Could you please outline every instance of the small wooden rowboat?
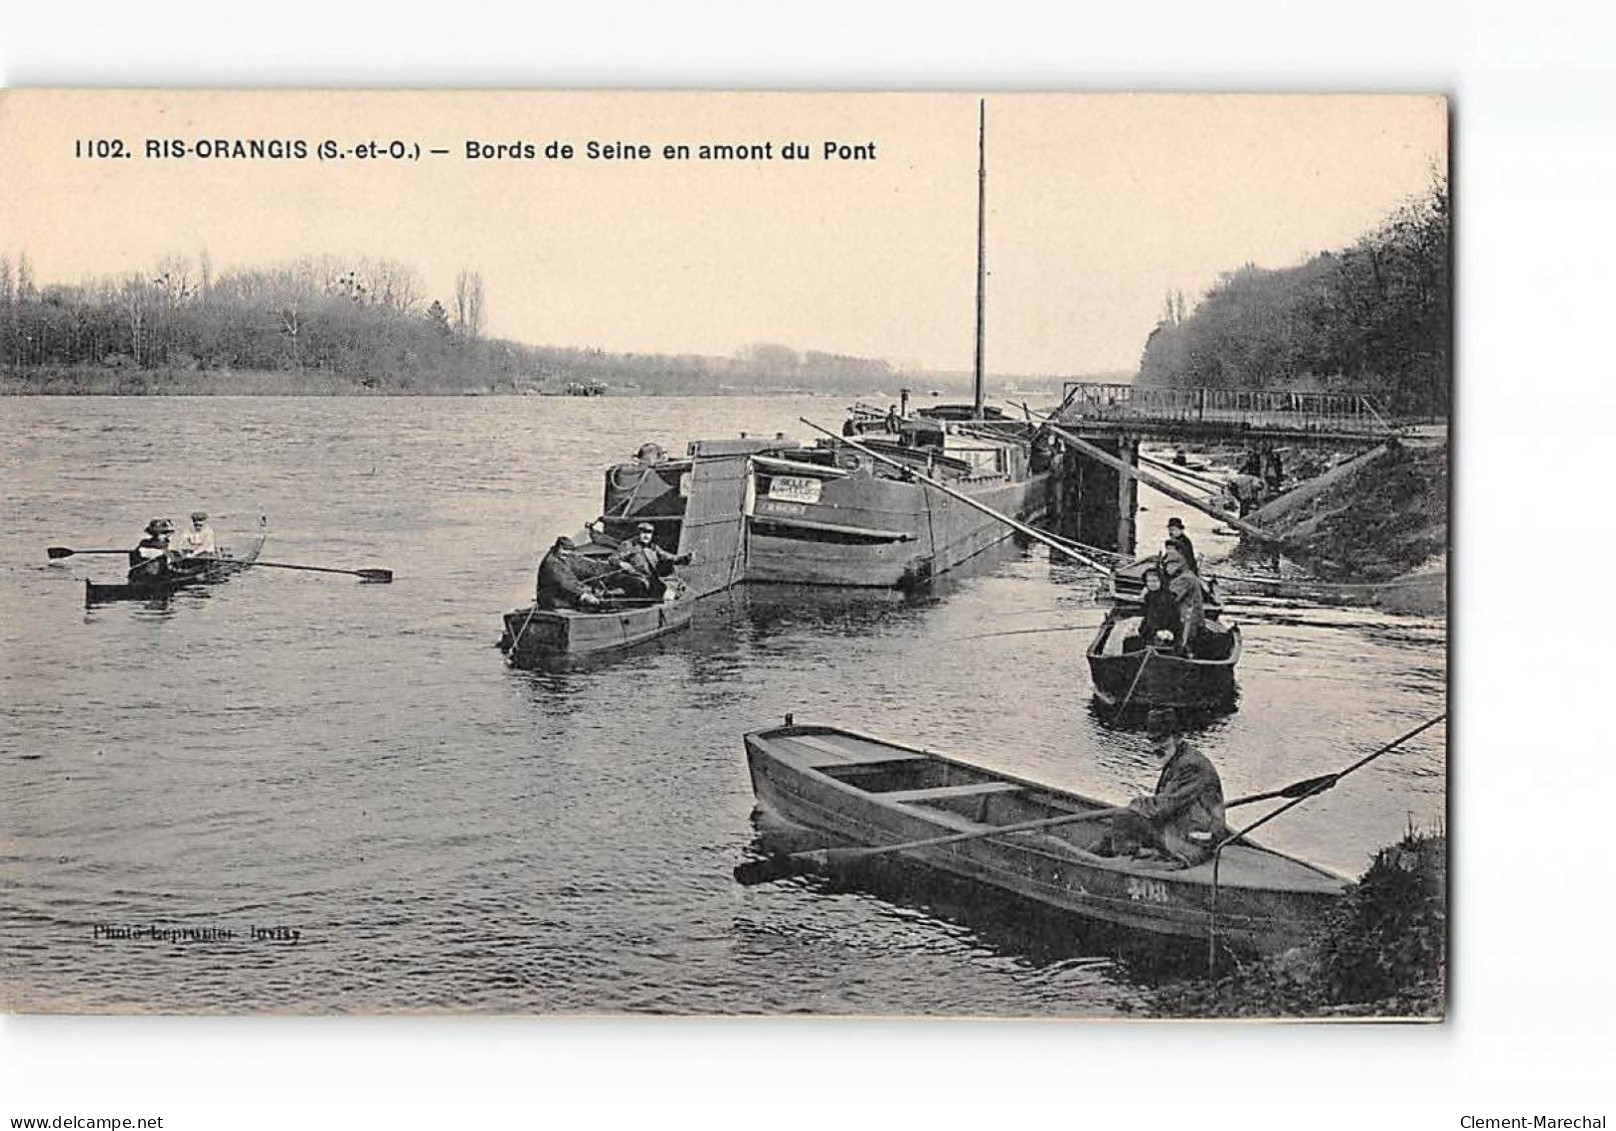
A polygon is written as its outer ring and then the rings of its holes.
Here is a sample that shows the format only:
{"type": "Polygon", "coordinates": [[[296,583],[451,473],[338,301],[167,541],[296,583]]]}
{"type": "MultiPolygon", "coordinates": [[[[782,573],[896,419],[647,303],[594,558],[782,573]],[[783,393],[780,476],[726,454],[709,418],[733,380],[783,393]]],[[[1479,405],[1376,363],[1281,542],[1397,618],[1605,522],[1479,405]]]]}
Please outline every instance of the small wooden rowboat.
{"type": "MultiPolygon", "coordinates": [[[[1328,871],[1245,840],[1225,847],[1216,869],[1211,861],[1187,868],[1172,862],[1098,856],[1093,851],[1106,831],[1098,820],[903,851],[900,855],[1064,911],[1162,935],[1206,940],[1214,931],[1221,941],[1255,951],[1278,951],[1303,940],[1345,890],[1348,882],[1328,871]]],[[[924,751],[834,727],[789,725],[744,736],[753,788],[759,803],[781,818],[862,846],[897,844],[1106,808],[1107,804],[924,751]]]]}
{"type": "Polygon", "coordinates": [[[86,580],[86,606],[121,600],[161,600],[181,590],[201,585],[216,584],[250,567],[258,557],[266,538],[260,534],[242,555],[234,555],[226,548],[215,555],[199,557],[173,564],[166,572],[154,573],[138,568],[129,570],[128,581],[122,584],[101,584],[86,580]]]}
{"type": "Polygon", "coordinates": [[[504,614],[504,635],[499,643],[514,666],[545,665],[581,661],[631,648],[690,625],[695,599],[682,595],[670,600],[608,598],[599,610],[523,608],[504,614]]]}
{"type": "Polygon", "coordinates": [[[1086,651],[1095,698],[1108,708],[1134,708],[1171,707],[1196,710],[1232,710],[1237,700],[1235,669],[1243,649],[1238,625],[1215,626],[1232,636],[1227,658],[1213,660],[1183,657],[1154,647],[1124,653],[1123,643],[1141,624],[1138,618],[1109,616],[1086,651]]]}

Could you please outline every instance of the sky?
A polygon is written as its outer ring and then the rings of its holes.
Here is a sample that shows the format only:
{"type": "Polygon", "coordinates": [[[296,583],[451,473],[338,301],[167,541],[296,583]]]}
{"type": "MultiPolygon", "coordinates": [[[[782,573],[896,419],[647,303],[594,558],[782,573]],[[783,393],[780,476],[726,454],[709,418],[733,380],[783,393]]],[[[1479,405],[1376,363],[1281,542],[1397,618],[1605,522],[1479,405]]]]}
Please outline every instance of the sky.
{"type": "MultiPolygon", "coordinates": [[[[488,333],[529,343],[636,352],[731,354],[755,341],[890,360],[901,367],[968,370],[973,360],[979,98],[964,94],[20,91],[0,93],[0,254],[27,254],[41,283],[150,270],[164,255],[211,256],[216,272],[322,254],[398,259],[418,271],[425,295],[450,305],[456,272],[467,267],[484,276],[488,333]],[[148,157],[148,142],[250,139],[303,140],[304,160],[148,157]],[[701,144],[773,145],[769,160],[698,160],[701,144]],[[650,145],[651,159],[589,159],[589,141],[650,145]],[[364,141],[421,147],[420,159],[363,158],[352,152],[364,141]],[[536,157],[469,159],[466,144],[534,146],[536,157]],[[121,140],[128,158],[75,157],[75,143],[121,140]],[[545,158],[548,142],[572,144],[572,159],[545,158]],[[809,159],[784,159],[786,142],[805,144],[809,159]],[[664,158],[664,145],[690,145],[690,159],[664,158]],[[827,159],[825,142],[864,147],[827,159]],[[318,160],[325,139],[349,156],[318,160]]],[[[1053,376],[1133,370],[1172,288],[1195,298],[1225,272],[1249,263],[1277,268],[1350,243],[1447,169],[1447,103],[1439,95],[993,94],[987,96],[987,370],[1053,376]]]]}

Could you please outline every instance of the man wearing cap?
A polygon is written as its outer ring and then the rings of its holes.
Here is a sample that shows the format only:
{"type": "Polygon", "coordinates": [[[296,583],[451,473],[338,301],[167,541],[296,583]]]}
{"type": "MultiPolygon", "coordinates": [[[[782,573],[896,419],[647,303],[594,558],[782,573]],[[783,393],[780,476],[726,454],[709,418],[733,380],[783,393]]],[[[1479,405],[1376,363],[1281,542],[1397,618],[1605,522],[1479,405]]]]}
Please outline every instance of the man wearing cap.
{"type": "Polygon", "coordinates": [[[1218,842],[1227,835],[1222,783],[1216,770],[1205,756],[1181,737],[1177,713],[1171,707],[1151,710],[1146,721],[1154,752],[1162,767],[1154,794],[1132,800],[1125,811],[1112,819],[1110,834],[1100,849],[1102,855],[1150,855],[1158,849],[1187,867],[1209,860],[1218,842]]]}
{"type": "Polygon", "coordinates": [[[1167,587],[1177,604],[1179,617],[1179,635],[1176,645],[1182,654],[1188,655],[1202,632],[1206,617],[1201,579],[1188,569],[1186,562],[1176,548],[1167,548],[1161,554],[1161,570],[1167,582],[1167,587]]]}
{"type": "Polygon", "coordinates": [[[207,522],[208,516],[204,511],[196,511],[191,514],[192,525],[190,529],[182,532],[170,547],[177,551],[182,559],[204,556],[211,557],[217,554],[215,534],[207,522]]]}
{"type": "Polygon", "coordinates": [[[574,543],[569,537],[558,537],[541,561],[537,578],[537,603],[541,609],[591,609],[599,607],[600,599],[586,584],[586,580],[604,571],[598,564],[576,554],[574,543]]]}
{"type": "Polygon", "coordinates": [[[1182,520],[1174,516],[1167,521],[1166,545],[1176,550],[1182,556],[1189,571],[1199,576],[1200,572],[1193,545],[1186,534],[1182,520]]]}
{"type": "Polygon", "coordinates": [[[676,564],[687,564],[691,559],[691,554],[677,555],[671,554],[654,543],[654,529],[651,524],[642,522],[637,526],[635,540],[625,540],[613,556],[612,565],[622,572],[618,582],[628,596],[661,597],[665,587],[662,578],[676,564]]]}

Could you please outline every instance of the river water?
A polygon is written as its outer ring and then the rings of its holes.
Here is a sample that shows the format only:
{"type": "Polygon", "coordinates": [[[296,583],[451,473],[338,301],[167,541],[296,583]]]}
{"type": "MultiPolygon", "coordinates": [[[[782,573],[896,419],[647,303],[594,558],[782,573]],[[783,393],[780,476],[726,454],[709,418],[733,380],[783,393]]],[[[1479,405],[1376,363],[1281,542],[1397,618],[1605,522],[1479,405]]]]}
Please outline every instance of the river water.
{"type": "MultiPolygon", "coordinates": [[[[740,735],[784,716],[872,731],[1103,798],[1125,799],[1154,785],[1154,765],[1141,735],[1108,731],[1091,711],[1083,647],[1102,614],[1091,575],[1011,542],[918,597],[828,595],[755,587],[704,605],[693,629],[592,671],[553,675],[508,670],[496,647],[502,612],[529,599],[539,546],[598,513],[602,470],[649,439],[680,452],[689,437],[805,431],[798,415],[836,427],[843,402],[825,398],[8,398],[0,424],[4,526],[0,531],[0,910],[4,1004],[17,1011],[445,1011],[1105,1015],[1125,1006],[1168,967],[1139,940],[901,875],[738,887],[729,873],[758,843],[740,735]],[[83,578],[120,579],[120,559],[82,555],[47,564],[45,546],[124,547],[154,514],[183,518],[198,505],[212,512],[222,543],[241,542],[267,517],[266,561],[395,570],[394,585],[264,568],[158,607],[134,603],[84,610],[83,578]],[[194,938],[97,938],[97,926],[200,931],[194,938]]],[[[1196,736],[1234,796],[1335,769],[1445,708],[1445,622],[1346,609],[1271,604],[1242,612],[1241,708],[1196,736]]],[[[1444,730],[1439,727],[1263,830],[1264,842],[1352,876],[1411,822],[1432,827],[1445,813],[1444,730]]],[[[1140,522],[1152,541],[1170,514],[1183,514],[1204,559],[1229,552],[1210,520],[1145,491],[1140,522]]]]}

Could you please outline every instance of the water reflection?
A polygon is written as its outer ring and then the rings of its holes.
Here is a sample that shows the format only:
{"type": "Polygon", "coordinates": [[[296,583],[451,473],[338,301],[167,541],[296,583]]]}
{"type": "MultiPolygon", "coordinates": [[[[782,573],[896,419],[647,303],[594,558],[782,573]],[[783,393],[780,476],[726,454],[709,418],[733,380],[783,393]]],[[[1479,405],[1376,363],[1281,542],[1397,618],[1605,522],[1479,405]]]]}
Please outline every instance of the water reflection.
{"type": "MultiPolygon", "coordinates": [[[[1204,974],[1207,957],[1205,945],[1103,922],[1034,901],[971,879],[952,875],[894,855],[870,857],[825,873],[810,873],[775,882],[804,899],[822,899],[851,894],[879,903],[887,912],[910,916],[937,926],[954,928],[953,937],[964,945],[1030,970],[1086,968],[1119,985],[1150,986],[1167,979],[1204,974]]],[[[754,814],[755,837],[749,848],[752,858],[831,847],[845,842],[782,821],[761,810],[754,814]]]]}

